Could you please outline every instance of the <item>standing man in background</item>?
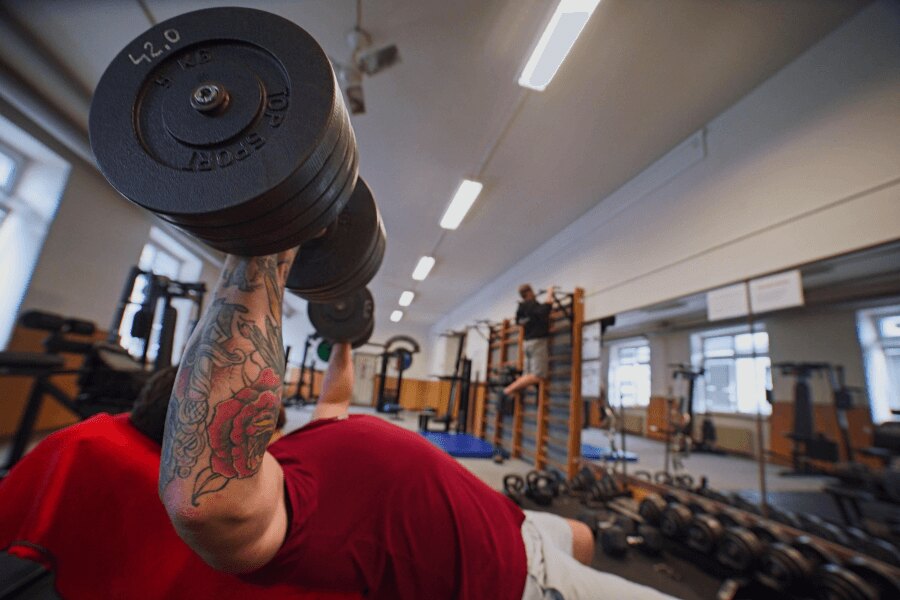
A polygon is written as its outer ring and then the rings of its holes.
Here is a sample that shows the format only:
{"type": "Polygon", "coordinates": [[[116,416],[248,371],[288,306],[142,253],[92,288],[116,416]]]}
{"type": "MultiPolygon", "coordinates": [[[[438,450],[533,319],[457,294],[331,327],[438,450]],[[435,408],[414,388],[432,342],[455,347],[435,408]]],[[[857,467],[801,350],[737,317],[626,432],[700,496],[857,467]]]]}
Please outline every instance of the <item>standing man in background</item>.
{"type": "Polygon", "coordinates": [[[525,363],[522,375],[504,389],[504,394],[508,396],[532,385],[537,385],[547,377],[549,356],[548,340],[550,324],[550,315],[556,287],[552,286],[546,291],[547,297],[543,303],[539,303],[533,290],[529,284],[522,284],[518,290],[521,298],[516,315],[516,323],[524,328],[525,352],[525,363]]]}

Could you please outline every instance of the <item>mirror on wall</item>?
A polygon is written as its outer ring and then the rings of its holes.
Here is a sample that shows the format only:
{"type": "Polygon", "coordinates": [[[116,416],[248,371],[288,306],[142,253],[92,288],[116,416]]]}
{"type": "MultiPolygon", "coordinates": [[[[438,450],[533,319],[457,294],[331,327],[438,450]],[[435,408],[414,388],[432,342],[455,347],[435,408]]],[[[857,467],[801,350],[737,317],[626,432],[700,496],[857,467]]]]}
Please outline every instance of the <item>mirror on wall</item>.
{"type": "Polygon", "coordinates": [[[738,492],[751,502],[759,500],[761,473],[756,459],[763,457],[768,502],[786,501],[791,510],[818,512],[839,521],[839,511],[834,502],[821,502],[822,489],[836,480],[830,476],[849,468],[877,471],[891,459],[874,447],[881,425],[900,420],[900,241],[800,266],[772,276],[703,292],[607,317],[583,326],[583,393],[589,417],[583,441],[605,446],[613,442],[636,454],[637,461],[627,465],[630,472],[643,470],[661,479],[682,477],[727,493],[738,492]],[[628,435],[611,437],[611,429],[628,435]]]}

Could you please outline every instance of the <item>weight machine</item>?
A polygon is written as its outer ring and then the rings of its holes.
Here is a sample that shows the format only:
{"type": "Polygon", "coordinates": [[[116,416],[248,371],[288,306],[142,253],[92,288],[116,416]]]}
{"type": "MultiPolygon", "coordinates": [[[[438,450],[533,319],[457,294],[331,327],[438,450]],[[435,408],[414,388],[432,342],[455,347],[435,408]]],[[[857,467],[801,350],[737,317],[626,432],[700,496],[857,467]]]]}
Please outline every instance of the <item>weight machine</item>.
{"type": "Polygon", "coordinates": [[[435,422],[443,425],[443,433],[449,433],[451,425],[454,421],[454,411],[458,402],[457,416],[455,420],[455,434],[468,433],[468,416],[470,400],[472,389],[471,383],[472,375],[472,362],[465,354],[468,328],[461,331],[452,331],[440,335],[444,337],[452,337],[458,340],[454,371],[453,374],[438,376],[442,380],[450,382],[449,394],[446,412],[443,416],[438,417],[433,409],[425,409],[419,416],[419,431],[434,431],[429,428],[429,422],[435,422]]]}
{"type": "Polygon", "coordinates": [[[376,409],[379,413],[398,414],[402,409],[400,402],[400,395],[403,379],[403,373],[411,366],[414,354],[420,352],[420,347],[417,341],[408,336],[400,335],[388,339],[384,344],[381,356],[381,366],[376,409]],[[397,372],[396,385],[392,388],[387,387],[388,368],[391,360],[396,360],[395,364],[397,372]]]}
{"type": "Polygon", "coordinates": [[[0,473],[0,478],[22,458],[32,433],[45,397],[50,396],[81,419],[103,412],[118,413],[130,410],[142,386],[151,373],[118,345],[102,342],[94,342],[91,338],[96,330],[95,323],[38,311],[28,311],[19,320],[21,327],[49,332],[43,343],[45,353],[4,351],[0,353],[0,376],[29,377],[34,381],[13,439],[9,454],[0,473]],[[73,398],[50,379],[60,375],[77,375],[78,392],[73,398]],[[65,369],[64,353],[84,356],[83,365],[77,369],[65,369]]]}
{"type": "Polygon", "coordinates": [[[823,472],[810,464],[812,460],[834,463],[840,462],[840,447],[842,447],[849,463],[855,463],[855,457],[850,438],[847,412],[853,405],[853,395],[863,392],[858,388],[848,387],[845,382],[843,366],[826,363],[775,363],[772,368],[778,368],[782,374],[795,377],[793,396],[794,408],[794,420],[793,431],[786,436],[792,440],[792,469],[781,475],[819,475],[823,472]],[[813,404],[809,381],[814,374],[826,377],[832,392],[832,405],[834,409],[840,437],[840,444],[826,437],[823,433],[815,431],[813,404]]]}
{"type": "Polygon", "coordinates": [[[304,406],[308,403],[312,403],[314,371],[313,366],[314,357],[311,361],[309,355],[309,350],[320,337],[319,334],[314,332],[308,335],[305,340],[300,366],[299,376],[294,394],[284,399],[285,406],[290,406],[297,405],[304,406]],[[309,382],[306,381],[306,373],[310,373],[309,382]],[[304,395],[304,389],[306,389],[306,395],[304,395]]]}
{"type": "Polygon", "coordinates": [[[157,352],[154,362],[154,370],[172,365],[172,357],[175,329],[177,323],[178,313],[171,300],[182,298],[190,300],[193,304],[189,331],[193,330],[202,312],[206,286],[203,282],[182,282],[135,267],[130,270],[109,330],[108,341],[112,344],[121,345],[120,331],[127,306],[136,305],[141,307],[133,316],[130,328],[130,336],[141,340],[140,363],[146,367],[148,360],[148,352],[154,337],[154,330],[159,329],[156,336],[157,352]],[[140,278],[143,283],[144,300],[139,303],[130,299],[140,278]]]}

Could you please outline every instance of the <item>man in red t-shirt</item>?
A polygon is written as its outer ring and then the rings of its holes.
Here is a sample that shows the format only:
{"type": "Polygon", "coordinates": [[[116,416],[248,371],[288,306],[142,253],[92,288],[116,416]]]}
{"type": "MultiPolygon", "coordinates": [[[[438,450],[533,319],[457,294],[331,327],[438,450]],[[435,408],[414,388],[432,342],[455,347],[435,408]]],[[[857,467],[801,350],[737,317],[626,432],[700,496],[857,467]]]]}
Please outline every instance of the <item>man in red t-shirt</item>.
{"type": "Polygon", "coordinates": [[[585,525],[546,514],[525,513],[418,435],[374,417],[347,414],[353,379],[349,346],[336,345],[311,423],[266,448],[275,426],[284,371],[281,332],[281,309],[285,280],[296,251],[263,257],[228,257],[214,299],[186,347],[168,409],[158,490],[176,531],[210,565],[260,584],[292,582],[309,589],[359,592],[373,598],[472,598],[509,599],[555,597],[572,598],[619,597],[662,598],[656,591],[586,567],[593,555],[593,541],[585,525]]]}

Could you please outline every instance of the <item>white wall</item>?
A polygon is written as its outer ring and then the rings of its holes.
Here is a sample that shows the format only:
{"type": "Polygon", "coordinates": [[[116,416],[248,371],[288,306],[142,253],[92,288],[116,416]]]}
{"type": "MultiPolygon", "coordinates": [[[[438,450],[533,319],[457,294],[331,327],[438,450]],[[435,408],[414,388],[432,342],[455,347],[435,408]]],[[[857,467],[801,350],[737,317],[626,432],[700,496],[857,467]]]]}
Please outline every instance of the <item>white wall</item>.
{"type": "MultiPolygon", "coordinates": [[[[613,314],[900,237],[900,26],[900,3],[883,0],[869,6],[708,124],[703,135],[703,148],[689,142],[609,196],[440,321],[432,329],[434,369],[443,364],[444,350],[435,334],[484,318],[500,319],[514,314],[516,287],[526,280],[539,287],[554,283],[565,288],[584,287],[587,293],[585,311],[587,319],[613,314]],[[660,183],[660,172],[669,169],[671,177],[660,183]]],[[[481,351],[474,339],[470,353],[481,351]]]]}

